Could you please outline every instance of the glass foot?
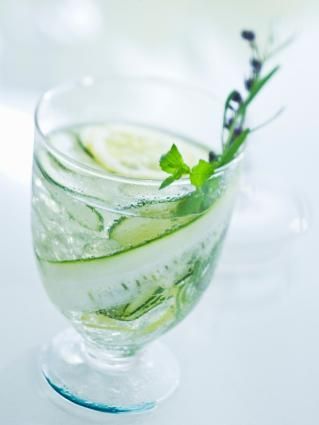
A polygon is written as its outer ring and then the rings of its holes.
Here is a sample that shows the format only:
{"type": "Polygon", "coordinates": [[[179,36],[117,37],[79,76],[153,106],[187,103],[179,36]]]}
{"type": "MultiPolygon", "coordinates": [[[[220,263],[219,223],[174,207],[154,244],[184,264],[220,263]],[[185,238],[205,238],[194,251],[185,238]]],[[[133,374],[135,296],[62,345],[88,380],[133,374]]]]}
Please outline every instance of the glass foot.
{"type": "Polygon", "coordinates": [[[134,355],[126,357],[118,357],[111,353],[104,353],[102,358],[98,353],[87,348],[81,336],[72,329],[68,329],[55,337],[50,344],[44,347],[41,354],[41,365],[44,376],[49,385],[64,398],[78,405],[97,411],[116,414],[144,412],[154,408],[161,402],[172,394],[177,387],[179,380],[179,368],[176,360],[169,350],[162,343],[156,342],[134,355]]]}

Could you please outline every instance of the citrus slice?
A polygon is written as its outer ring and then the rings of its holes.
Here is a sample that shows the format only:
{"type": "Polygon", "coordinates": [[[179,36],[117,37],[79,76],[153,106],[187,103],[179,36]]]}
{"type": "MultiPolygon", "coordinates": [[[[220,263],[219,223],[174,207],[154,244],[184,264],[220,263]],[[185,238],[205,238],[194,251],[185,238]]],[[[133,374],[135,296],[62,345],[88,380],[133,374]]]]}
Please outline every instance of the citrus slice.
{"type": "Polygon", "coordinates": [[[79,137],[83,146],[95,161],[108,172],[127,177],[145,179],[161,179],[167,175],[160,169],[159,162],[161,155],[167,152],[173,143],[178,147],[187,163],[192,166],[196,164],[200,158],[207,156],[207,151],[199,146],[195,146],[169,134],[139,126],[131,125],[106,124],[102,125],[87,126],[79,130],[79,137]]]}

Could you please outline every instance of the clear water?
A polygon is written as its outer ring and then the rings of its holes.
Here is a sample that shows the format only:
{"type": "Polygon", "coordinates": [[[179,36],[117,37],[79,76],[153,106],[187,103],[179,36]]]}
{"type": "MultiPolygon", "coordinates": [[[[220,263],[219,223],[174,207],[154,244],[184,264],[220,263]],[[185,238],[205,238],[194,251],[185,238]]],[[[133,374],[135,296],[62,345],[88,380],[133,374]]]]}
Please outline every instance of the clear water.
{"type": "MultiPolygon", "coordinates": [[[[134,188],[127,184],[105,183],[100,179],[84,176],[61,159],[54,157],[38,144],[35,149],[33,182],[32,225],[35,252],[44,286],[51,300],[89,342],[97,346],[117,350],[134,350],[155,338],[176,324],[193,308],[210,282],[227,228],[234,194],[221,178],[215,185],[215,192],[211,206],[202,211],[180,214],[180,207],[190,194],[181,191],[168,195],[154,187],[151,191],[141,186],[134,188]]],[[[76,129],[61,129],[58,148],[82,163],[100,168],[84,150],[79,149],[73,136],[76,129]]],[[[156,129],[157,137],[161,138],[161,133],[156,129]]]]}

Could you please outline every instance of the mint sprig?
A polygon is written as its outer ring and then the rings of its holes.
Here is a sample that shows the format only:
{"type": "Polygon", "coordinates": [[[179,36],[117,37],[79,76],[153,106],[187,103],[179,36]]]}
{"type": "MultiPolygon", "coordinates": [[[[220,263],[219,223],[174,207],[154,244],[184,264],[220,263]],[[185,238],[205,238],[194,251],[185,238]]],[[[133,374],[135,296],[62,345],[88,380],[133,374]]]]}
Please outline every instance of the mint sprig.
{"type": "Polygon", "coordinates": [[[204,160],[200,159],[197,165],[196,165],[191,169],[190,176],[190,180],[193,185],[197,188],[200,188],[208,179],[215,171],[215,167],[216,168],[214,164],[204,160]]]}
{"type": "MultiPolygon", "coordinates": [[[[245,80],[245,86],[247,93],[244,99],[238,90],[232,90],[226,99],[224,106],[222,140],[222,151],[219,155],[212,151],[210,152],[208,161],[204,159],[200,159],[196,165],[190,168],[185,162],[175,143],[166,154],[162,155],[160,162],[160,166],[162,170],[170,174],[161,184],[160,189],[164,188],[183,177],[188,175],[191,183],[197,190],[201,189],[212,175],[214,175],[217,169],[227,164],[237,156],[247,139],[250,133],[258,128],[252,129],[245,126],[247,112],[253,101],[259,93],[269,82],[279,70],[279,66],[275,67],[265,75],[262,75],[265,63],[274,53],[278,51],[278,46],[263,56],[259,47],[256,42],[256,36],[254,32],[245,30],[241,34],[242,38],[247,41],[251,50],[250,65],[250,77],[245,80]]],[[[276,114],[273,119],[279,115],[280,114],[276,114]]],[[[267,124],[272,121],[268,119],[267,124]]]]}
{"type": "Polygon", "coordinates": [[[197,165],[191,168],[184,162],[182,155],[179,151],[175,144],[173,144],[170,150],[165,154],[161,156],[160,161],[160,165],[162,170],[171,175],[161,183],[160,190],[166,187],[183,176],[188,175],[192,184],[197,188],[201,187],[206,180],[212,175],[215,170],[215,166],[211,163],[207,161],[200,159],[197,165]]]}
{"type": "Polygon", "coordinates": [[[161,169],[171,175],[163,181],[160,187],[161,190],[166,187],[176,180],[180,179],[184,175],[190,173],[190,169],[188,165],[184,161],[182,156],[175,144],[173,144],[171,148],[167,153],[162,155],[160,159],[160,165],[161,169]]]}

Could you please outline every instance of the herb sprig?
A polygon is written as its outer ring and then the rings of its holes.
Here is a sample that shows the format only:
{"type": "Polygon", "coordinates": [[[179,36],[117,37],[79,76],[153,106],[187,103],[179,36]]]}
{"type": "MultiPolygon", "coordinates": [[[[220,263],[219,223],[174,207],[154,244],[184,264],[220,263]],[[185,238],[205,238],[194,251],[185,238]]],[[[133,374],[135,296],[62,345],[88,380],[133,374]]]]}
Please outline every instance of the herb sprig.
{"type": "MultiPolygon", "coordinates": [[[[198,189],[202,188],[205,183],[216,171],[220,167],[225,165],[234,159],[246,141],[250,133],[257,129],[249,129],[245,124],[248,109],[259,93],[269,82],[279,70],[279,66],[276,66],[263,76],[264,68],[267,60],[275,54],[283,45],[275,47],[272,51],[262,54],[256,40],[256,36],[254,32],[249,30],[244,30],[241,34],[242,39],[246,41],[251,51],[250,62],[250,74],[244,83],[246,91],[245,97],[237,90],[232,90],[227,97],[225,102],[222,127],[222,153],[217,155],[214,151],[210,151],[208,160],[200,159],[196,165],[192,167],[186,164],[175,143],[169,151],[161,156],[160,161],[160,168],[170,175],[161,184],[160,189],[164,188],[183,177],[188,175],[192,184],[198,189]]],[[[266,121],[267,124],[280,114],[280,110],[272,119],[266,121]]]]}

